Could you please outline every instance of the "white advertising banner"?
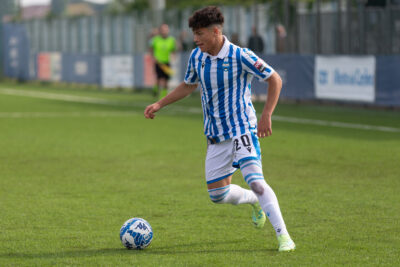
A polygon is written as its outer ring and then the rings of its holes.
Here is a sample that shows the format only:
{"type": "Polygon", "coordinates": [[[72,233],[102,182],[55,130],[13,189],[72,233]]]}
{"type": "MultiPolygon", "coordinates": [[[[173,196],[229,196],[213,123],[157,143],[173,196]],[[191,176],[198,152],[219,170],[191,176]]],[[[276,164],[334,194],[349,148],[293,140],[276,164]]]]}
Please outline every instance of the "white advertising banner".
{"type": "Polygon", "coordinates": [[[359,57],[347,57],[349,56],[331,57],[317,56],[315,64],[315,83],[316,97],[320,99],[329,99],[370,102],[374,102],[375,98],[375,70],[376,62],[375,57],[371,56],[359,57]]]}
{"type": "Polygon", "coordinates": [[[102,86],[110,88],[115,87],[133,87],[133,78],[134,72],[133,65],[134,67],[133,60],[133,56],[103,56],[102,59],[102,86]]]}
{"type": "Polygon", "coordinates": [[[50,58],[51,74],[51,78],[49,78],[53,81],[61,81],[62,73],[62,57],[61,53],[55,52],[51,53],[50,54],[50,58]]]}
{"type": "Polygon", "coordinates": [[[182,81],[183,80],[180,76],[181,70],[180,65],[181,61],[181,57],[180,53],[176,53],[172,55],[171,56],[171,60],[170,64],[173,71],[173,73],[170,80],[168,84],[170,90],[171,89],[177,87],[182,81]]]}

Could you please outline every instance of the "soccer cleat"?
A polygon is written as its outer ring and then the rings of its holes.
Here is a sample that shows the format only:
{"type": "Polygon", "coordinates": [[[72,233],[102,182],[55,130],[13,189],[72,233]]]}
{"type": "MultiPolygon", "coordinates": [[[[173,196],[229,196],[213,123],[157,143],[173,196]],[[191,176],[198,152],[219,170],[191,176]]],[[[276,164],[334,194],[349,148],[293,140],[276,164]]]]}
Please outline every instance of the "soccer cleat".
{"type": "Polygon", "coordinates": [[[264,225],[266,220],[266,216],[264,212],[260,206],[259,203],[255,203],[257,204],[252,204],[253,211],[252,212],[252,220],[256,228],[261,229],[264,225]]]}
{"type": "Polygon", "coordinates": [[[278,238],[279,246],[279,252],[285,252],[294,251],[296,247],[295,243],[293,241],[288,234],[283,234],[276,237],[278,238]]]}

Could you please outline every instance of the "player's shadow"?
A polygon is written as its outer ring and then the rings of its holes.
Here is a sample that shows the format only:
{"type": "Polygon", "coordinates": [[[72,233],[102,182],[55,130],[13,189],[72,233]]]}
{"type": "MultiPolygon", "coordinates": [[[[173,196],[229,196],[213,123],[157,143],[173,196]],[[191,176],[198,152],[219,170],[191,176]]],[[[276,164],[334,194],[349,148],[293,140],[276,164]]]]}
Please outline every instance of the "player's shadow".
{"type": "Polygon", "coordinates": [[[248,249],[238,248],[228,249],[230,248],[219,248],[219,245],[237,244],[239,243],[248,242],[241,240],[232,240],[234,241],[196,242],[162,247],[152,246],[144,250],[130,250],[122,248],[88,249],[50,253],[42,252],[44,253],[1,253],[0,258],[6,258],[11,259],[15,258],[32,259],[47,259],[87,257],[110,255],[120,255],[122,256],[128,254],[144,255],[148,254],[161,255],[174,255],[195,253],[208,254],[212,254],[227,253],[231,252],[244,254],[258,252],[264,252],[273,255],[277,253],[277,249],[267,248],[248,249]]]}

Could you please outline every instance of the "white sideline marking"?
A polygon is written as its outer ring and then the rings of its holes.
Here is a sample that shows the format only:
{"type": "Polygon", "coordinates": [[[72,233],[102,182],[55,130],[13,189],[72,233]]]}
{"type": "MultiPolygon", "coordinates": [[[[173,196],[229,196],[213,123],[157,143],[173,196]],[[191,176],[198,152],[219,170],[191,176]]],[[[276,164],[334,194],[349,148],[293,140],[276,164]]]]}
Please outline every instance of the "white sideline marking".
{"type": "Polygon", "coordinates": [[[21,96],[37,98],[45,99],[58,100],[70,102],[76,102],[96,104],[111,105],[120,105],[124,104],[123,102],[106,100],[104,99],[90,97],[78,96],[62,94],[53,93],[39,92],[35,92],[26,90],[4,89],[0,89],[0,93],[8,95],[21,96]]]}
{"type": "Polygon", "coordinates": [[[400,132],[400,128],[389,127],[383,126],[379,126],[360,124],[350,123],[331,121],[318,120],[314,119],[296,118],[292,117],[276,116],[274,114],[273,119],[279,121],[295,123],[303,124],[307,124],[323,126],[327,126],[344,128],[348,128],[366,130],[373,130],[387,132],[400,132]]]}
{"type": "Polygon", "coordinates": [[[117,117],[137,115],[142,114],[138,112],[0,112],[0,118],[47,118],[70,117],[117,117]]]}
{"type": "MultiPolygon", "coordinates": [[[[0,89],[0,93],[8,95],[24,96],[28,97],[75,102],[97,104],[119,106],[127,106],[144,108],[146,104],[129,103],[118,101],[107,100],[98,98],[77,96],[63,94],[40,92],[34,92],[26,90],[4,89],[0,89]]],[[[273,120],[292,123],[324,126],[355,129],[366,130],[372,130],[386,132],[400,132],[400,128],[350,123],[312,119],[300,118],[281,116],[277,116],[273,115],[273,120]]],[[[23,118],[30,117],[28,118],[37,117],[60,117],[71,116],[75,117],[90,116],[97,117],[120,116],[127,116],[141,114],[141,112],[85,112],[87,113],[79,112],[58,113],[40,112],[4,112],[0,114],[0,118],[23,118]]],[[[186,112],[197,114],[201,114],[203,109],[192,107],[185,107],[176,105],[174,106],[170,106],[166,108],[168,111],[172,111],[173,113],[186,112]]]]}

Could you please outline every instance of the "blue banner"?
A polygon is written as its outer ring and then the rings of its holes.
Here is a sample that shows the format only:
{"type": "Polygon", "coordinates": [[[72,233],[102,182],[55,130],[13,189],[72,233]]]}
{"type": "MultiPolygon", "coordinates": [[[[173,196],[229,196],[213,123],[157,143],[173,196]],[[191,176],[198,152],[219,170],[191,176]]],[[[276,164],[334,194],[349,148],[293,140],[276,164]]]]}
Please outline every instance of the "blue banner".
{"type": "MultiPolygon", "coordinates": [[[[283,83],[281,94],[281,97],[291,99],[298,99],[302,100],[315,98],[314,87],[314,56],[308,55],[261,55],[261,58],[276,71],[281,76],[283,83]]],[[[254,79],[252,85],[252,92],[257,95],[266,93],[267,84],[254,79]]]]}
{"type": "Polygon", "coordinates": [[[182,82],[184,80],[186,72],[189,59],[191,52],[182,52],[181,54],[180,61],[180,66],[182,82]]]}
{"type": "Polygon", "coordinates": [[[136,54],[133,59],[134,61],[134,80],[134,87],[140,88],[144,88],[145,86],[143,76],[144,78],[144,68],[143,63],[144,61],[143,56],[145,55],[141,54],[136,54]]]}
{"type": "Polygon", "coordinates": [[[3,67],[4,63],[3,65],[4,60],[3,59],[4,55],[3,48],[4,41],[3,40],[4,37],[3,32],[3,27],[4,27],[2,22],[0,22],[0,77],[1,79],[4,74],[3,71],[3,67]]]}
{"type": "Polygon", "coordinates": [[[100,57],[96,55],[88,55],[66,54],[62,54],[62,76],[61,80],[67,82],[77,83],[98,84],[100,83],[100,57]]]}
{"type": "MultiPolygon", "coordinates": [[[[285,98],[296,99],[315,99],[314,86],[314,56],[308,55],[305,56],[301,55],[259,55],[266,63],[272,66],[280,75],[283,81],[283,86],[281,96],[285,98]]],[[[261,82],[254,78],[252,84],[252,93],[255,95],[262,95],[267,93],[267,83],[261,82]]],[[[184,77],[190,54],[190,52],[181,53],[181,72],[182,78],[184,77]]]]}
{"type": "Polygon", "coordinates": [[[8,24],[3,24],[3,49],[4,75],[8,77],[15,78],[22,80],[29,80],[30,52],[29,43],[26,30],[24,26],[16,24],[6,23],[8,24]]]}
{"type": "Polygon", "coordinates": [[[380,105],[387,106],[400,106],[400,55],[392,55],[388,56],[377,56],[376,59],[376,103],[380,105]]]}

